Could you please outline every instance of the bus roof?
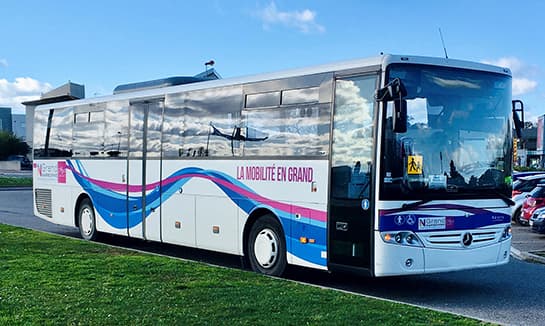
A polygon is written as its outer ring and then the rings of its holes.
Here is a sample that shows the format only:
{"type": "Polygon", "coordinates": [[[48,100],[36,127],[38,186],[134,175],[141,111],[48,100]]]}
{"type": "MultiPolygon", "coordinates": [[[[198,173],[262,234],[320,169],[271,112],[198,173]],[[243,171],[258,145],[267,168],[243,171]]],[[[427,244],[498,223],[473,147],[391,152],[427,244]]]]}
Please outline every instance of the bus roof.
{"type": "Polygon", "coordinates": [[[507,68],[468,61],[446,58],[414,56],[384,54],[380,56],[332,63],[314,66],[246,76],[198,82],[194,83],[135,91],[84,99],[46,104],[37,106],[36,110],[43,110],[47,109],[113,101],[119,101],[140,98],[150,98],[172,93],[241,84],[286,78],[304,75],[308,75],[346,71],[364,67],[371,67],[375,66],[384,68],[391,64],[397,63],[414,64],[420,64],[451,67],[483,71],[503,74],[511,76],[511,71],[507,68]]]}

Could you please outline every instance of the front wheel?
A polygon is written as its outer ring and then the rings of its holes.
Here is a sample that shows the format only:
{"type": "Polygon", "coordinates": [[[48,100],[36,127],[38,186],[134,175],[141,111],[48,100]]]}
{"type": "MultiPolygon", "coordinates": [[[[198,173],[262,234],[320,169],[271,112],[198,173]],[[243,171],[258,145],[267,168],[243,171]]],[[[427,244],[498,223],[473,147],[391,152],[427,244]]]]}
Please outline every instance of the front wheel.
{"type": "Polygon", "coordinates": [[[83,239],[92,241],[96,239],[98,234],[96,227],[96,222],[93,205],[89,199],[85,197],[82,201],[79,207],[78,217],[79,225],[79,230],[81,235],[83,239]]]}
{"type": "Polygon", "coordinates": [[[516,209],[514,214],[513,215],[513,219],[517,224],[522,225],[521,218],[522,220],[522,208],[520,207],[516,209]]]}
{"type": "Polygon", "coordinates": [[[272,215],[267,215],[258,219],[251,228],[248,241],[248,251],[250,265],[253,271],[273,276],[278,276],[282,275],[287,265],[286,258],[286,247],[284,234],[280,224],[272,215]]]}

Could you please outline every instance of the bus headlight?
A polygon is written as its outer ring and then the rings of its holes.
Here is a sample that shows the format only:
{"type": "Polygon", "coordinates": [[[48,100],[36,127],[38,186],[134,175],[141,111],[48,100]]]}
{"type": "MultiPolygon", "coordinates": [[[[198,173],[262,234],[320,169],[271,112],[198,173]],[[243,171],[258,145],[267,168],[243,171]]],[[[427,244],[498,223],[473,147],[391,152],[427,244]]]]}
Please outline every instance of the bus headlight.
{"type": "Polygon", "coordinates": [[[404,245],[408,246],[423,247],[423,245],[417,235],[412,232],[408,231],[401,231],[397,232],[381,232],[381,237],[384,242],[392,244],[404,245]]]}
{"type": "Polygon", "coordinates": [[[511,226],[506,226],[504,230],[501,237],[500,241],[503,241],[508,239],[511,238],[512,234],[512,230],[511,226]]]}

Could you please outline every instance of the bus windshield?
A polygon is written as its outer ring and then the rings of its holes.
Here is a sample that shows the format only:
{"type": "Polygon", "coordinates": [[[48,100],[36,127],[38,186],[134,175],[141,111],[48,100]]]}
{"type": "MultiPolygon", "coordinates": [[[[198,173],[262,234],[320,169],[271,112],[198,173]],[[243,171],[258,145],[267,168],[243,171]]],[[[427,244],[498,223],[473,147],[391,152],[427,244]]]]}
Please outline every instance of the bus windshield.
{"type": "Polygon", "coordinates": [[[511,76],[478,71],[416,65],[398,65],[391,65],[387,72],[389,81],[399,77],[407,91],[407,131],[403,133],[395,133],[392,129],[392,111],[393,103],[389,101],[385,116],[381,160],[381,199],[392,200],[420,199],[489,198],[500,195],[510,196],[512,137],[510,117],[511,111],[511,76]]]}

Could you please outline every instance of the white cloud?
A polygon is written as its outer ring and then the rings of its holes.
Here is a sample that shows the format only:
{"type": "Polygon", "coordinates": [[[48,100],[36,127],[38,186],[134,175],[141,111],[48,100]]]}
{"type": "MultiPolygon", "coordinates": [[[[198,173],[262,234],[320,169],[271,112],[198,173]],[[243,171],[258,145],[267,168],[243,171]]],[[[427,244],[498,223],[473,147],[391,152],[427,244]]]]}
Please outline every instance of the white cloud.
{"type": "Polygon", "coordinates": [[[52,87],[49,83],[41,82],[29,77],[17,77],[13,83],[5,79],[0,79],[0,106],[5,107],[11,107],[14,114],[15,113],[24,113],[24,107],[21,102],[38,99],[42,93],[46,92],[52,89],[52,87]]]}
{"type": "Polygon", "coordinates": [[[4,67],[8,67],[8,63],[6,59],[2,58],[0,58],[0,66],[4,67]]]}
{"type": "Polygon", "coordinates": [[[484,63],[491,64],[502,67],[506,67],[511,69],[513,77],[512,85],[513,84],[512,92],[514,96],[517,96],[528,93],[532,91],[537,87],[538,83],[530,78],[530,69],[522,62],[518,59],[514,57],[506,57],[495,60],[487,61],[483,61],[484,63]]]}
{"type": "Polygon", "coordinates": [[[320,33],[325,31],[324,27],[316,22],[316,12],[309,9],[305,9],[300,11],[279,11],[273,1],[267,7],[257,12],[257,16],[262,20],[264,28],[268,28],[272,25],[280,25],[291,28],[295,28],[301,32],[306,33],[318,32],[320,33]]]}

